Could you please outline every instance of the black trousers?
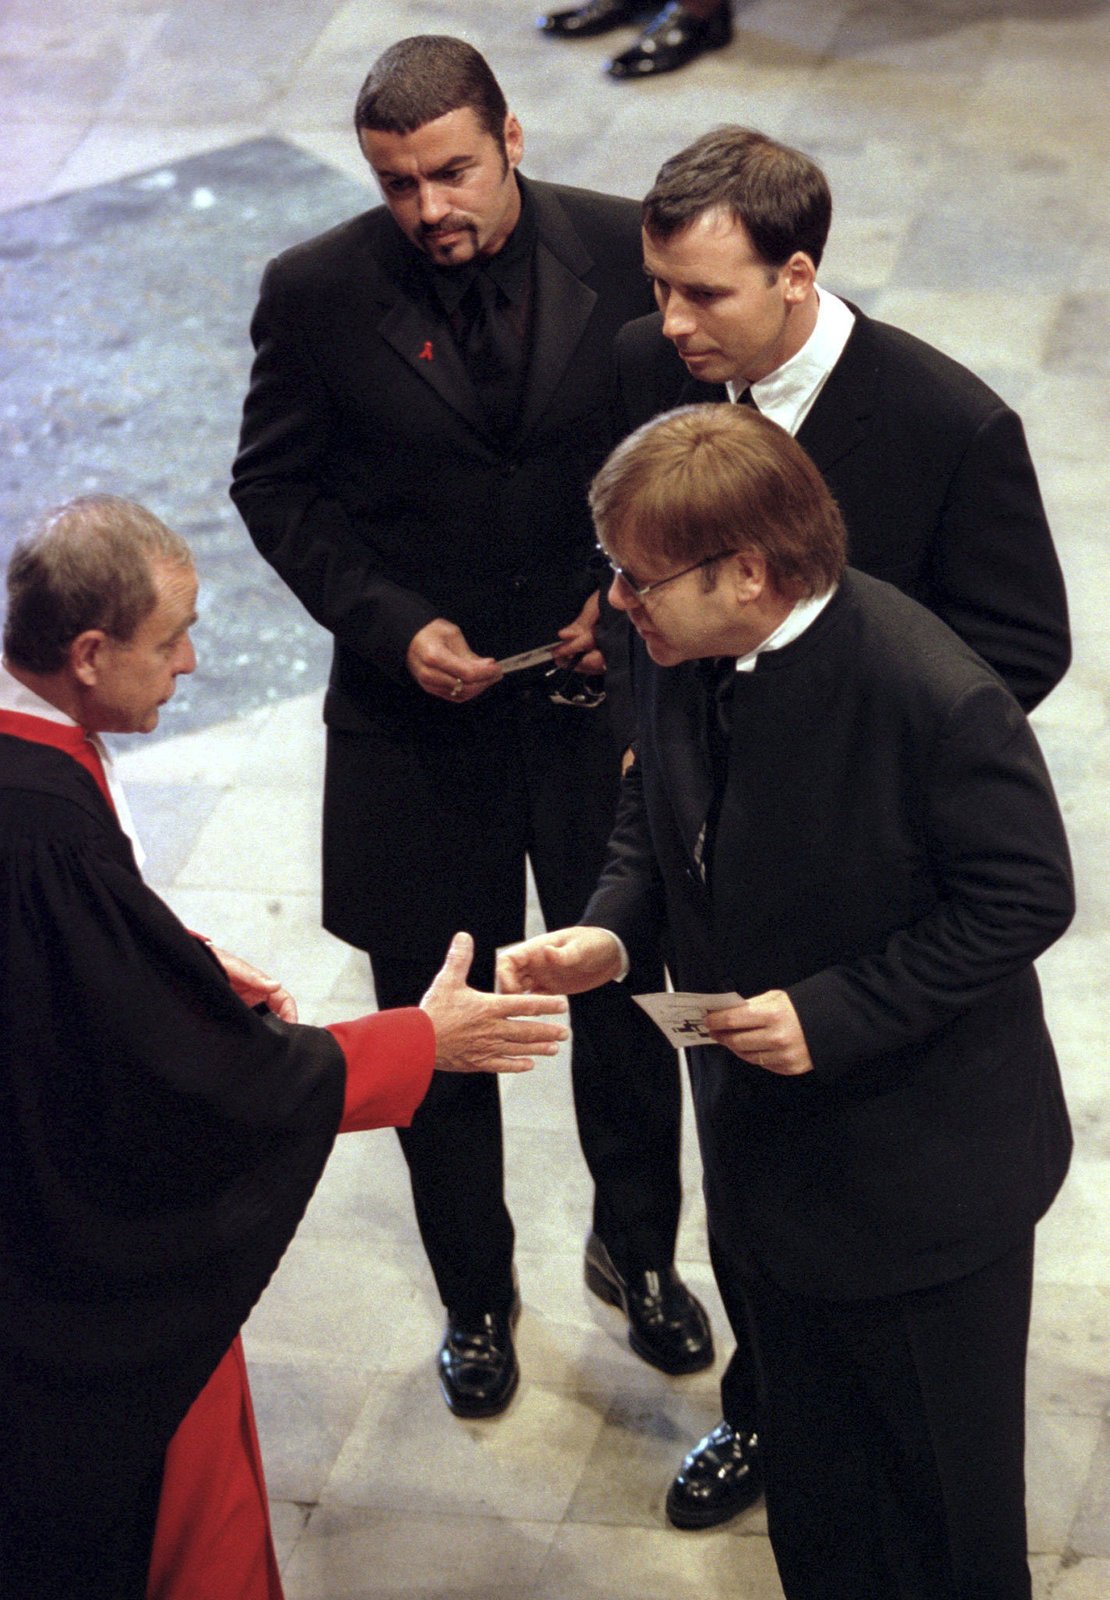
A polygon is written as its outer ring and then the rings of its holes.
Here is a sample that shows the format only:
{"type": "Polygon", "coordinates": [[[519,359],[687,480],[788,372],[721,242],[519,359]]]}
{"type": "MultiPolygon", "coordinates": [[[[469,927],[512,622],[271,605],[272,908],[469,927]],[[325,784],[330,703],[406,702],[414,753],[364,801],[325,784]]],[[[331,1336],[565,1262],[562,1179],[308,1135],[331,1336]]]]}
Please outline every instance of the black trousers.
{"type": "MultiPolygon", "coordinates": [[[[394,953],[383,944],[369,952],[379,1007],[418,1003],[439,966],[451,935],[460,927],[477,935],[472,985],[492,987],[496,946],[523,936],[526,904],[525,857],[531,864],[544,920],[549,928],[577,923],[602,866],[617,794],[616,760],[604,716],[593,710],[551,705],[542,686],[522,686],[497,714],[475,723],[482,739],[466,756],[465,800],[458,801],[444,784],[444,839],[461,837],[447,813],[455,803],[465,810],[468,843],[443,859],[443,876],[452,878],[450,906],[441,926],[427,929],[428,957],[394,953]]],[[[681,1092],[677,1056],[630,995],[663,987],[662,960],[655,967],[571,1001],[573,1095],[580,1143],[595,1185],[592,1223],[621,1267],[656,1265],[672,1261],[681,1201],[679,1166],[681,1092]]],[[[437,1074],[410,1128],[398,1134],[410,1169],[417,1220],[441,1298],[454,1311],[504,1308],[512,1296],[513,1225],[504,1201],[502,1128],[497,1080],[486,1075],[437,1074]]],[[[406,886],[401,874],[395,883],[398,905],[406,903],[406,886]]]]}
{"type": "Polygon", "coordinates": [[[721,1378],[722,1417],[738,1433],[750,1433],[758,1429],[758,1369],[741,1285],[729,1252],[718,1248],[711,1230],[709,1238],[710,1258],[729,1318],[736,1344],[721,1378]]]}
{"type": "Polygon", "coordinates": [[[910,1293],[864,1301],[832,1302],[788,1294],[747,1256],[716,1240],[715,1263],[723,1268],[721,1287],[731,1319],[748,1329],[758,1365],[760,1426],[767,1487],[768,1528],[787,1600],[1000,1600],[1029,1600],[1031,1589],[1026,1554],[1024,1451],[1025,1368],[1032,1286],[1033,1234],[1018,1247],[966,1277],[910,1293]]]}

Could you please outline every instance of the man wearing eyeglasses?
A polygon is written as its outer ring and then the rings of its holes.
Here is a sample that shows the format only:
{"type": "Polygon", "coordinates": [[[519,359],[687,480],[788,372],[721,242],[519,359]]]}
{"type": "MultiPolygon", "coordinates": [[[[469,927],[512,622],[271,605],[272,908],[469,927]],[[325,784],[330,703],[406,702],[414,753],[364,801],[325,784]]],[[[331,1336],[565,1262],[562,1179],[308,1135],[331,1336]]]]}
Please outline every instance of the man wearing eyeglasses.
{"type": "Polygon", "coordinates": [[[973,373],[919,339],[868,316],[816,283],[833,212],[826,176],[811,158],[752,129],[725,125],[702,136],[664,163],[642,205],[644,266],[654,285],[658,311],[625,327],[618,338],[619,408],[625,431],[676,405],[728,399],[755,407],[797,437],[823,473],[845,517],[851,564],[894,583],[932,609],[998,671],[1025,710],[1033,709],[1063,677],[1071,655],[1064,584],[1019,417],[973,373]]]}
{"type": "MultiPolygon", "coordinates": [[[[658,311],[623,328],[617,340],[620,410],[626,432],[673,406],[726,399],[757,409],[794,435],[820,469],[844,516],[851,565],[898,586],[938,615],[997,671],[1026,712],[1035,707],[1064,675],[1071,653],[1063,580],[1020,420],[1011,408],[970,371],[913,336],[872,318],[816,283],[833,210],[826,176],[811,158],[752,129],[728,125],[705,134],[664,163],[643,204],[643,262],[654,283],[658,311]]],[[[759,1494],[754,1378],[742,1341],[722,1380],[723,1418],[685,1457],[666,1498],[668,1517],[683,1528],[711,1528],[739,1513],[759,1494]]],[[[606,643],[614,721],[632,738],[631,704],[626,689],[627,655],[612,635],[606,643]]]]}
{"type": "MultiPolygon", "coordinates": [[[[634,202],[520,178],[523,134],[484,58],[460,39],[424,35],[399,42],[375,63],[358,98],[355,128],[386,204],[286,253],[267,268],[252,331],[257,350],[232,491],[257,547],[336,640],[325,710],[324,921],[330,932],[369,952],[379,1005],[393,1007],[423,994],[450,933],[463,926],[476,937],[475,982],[491,979],[495,949],[523,932],[526,857],[550,926],[577,916],[604,852],[619,780],[607,709],[588,676],[604,666],[592,640],[598,585],[585,489],[610,443],[606,383],[616,329],[651,305],[639,258],[638,208],[634,202]],[[534,652],[538,665],[507,660],[534,652]]],[[[669,1053],[626,996],[614,991],[575,1003],[572,1072],[579,1132],[596,1196],[585,1266],[588,1286],[623,1312],[635,1352],[669,1374],[708,1366],[714,1349],[704,1311],[673,1271],[679,1207],[678,1087],[669,1053]]],[[[448,1318],[437,1367],[446,1404],[464,1418],[501,1413],[516,1390],[514,1228],[503,1197],[500,1100],[473,1081],[459,1091],[437,1084],[402,1139],[423,1241],[448,1318]]]]}
{"type": "Polygon", "coordinates": [[[1033,962],[1065,929],[1074,909],[1067,845],[1047,770],[1025,716],[996,674],[934,615],[890,585],[845,567],[845,525],[814,464],[781,428],[745,408],[718,403],[681,408],[642,427],[613,452],[590,491],[599,537],[614,561],[610,600],[633,624],[639,754],[625,781],[606,866],[579,923],[503,951],[497,972],[503,992],[573,993],[620,978],[631,954],[666,928],[676,991],[724,998],[701,1011],[711,1041],[689,1051],[713,1265],[732,1327],[756,1353],[769,1534],[785,1592],[793,1600],[1028,1600],[1023,1461],[1024,1381],[1035,1229],[1066,1173],[1072,1140],[1033,962]]]}

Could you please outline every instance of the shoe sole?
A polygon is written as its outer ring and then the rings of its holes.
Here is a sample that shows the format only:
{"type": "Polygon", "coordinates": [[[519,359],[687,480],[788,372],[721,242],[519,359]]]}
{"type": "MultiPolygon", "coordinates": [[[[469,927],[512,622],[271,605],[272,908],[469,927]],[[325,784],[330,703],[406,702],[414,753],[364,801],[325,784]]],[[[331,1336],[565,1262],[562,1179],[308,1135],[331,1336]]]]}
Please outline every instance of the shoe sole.
{"type": "MultiPolygon", "coordinates": [[[[686,1362],[665,1362],[652,1350],[641,1341],[629,1322],[628,1341],[631,1348],[642,1360],[668,1375],[675,1376],[689,1375],[706,1369],[712,1365],[715,1357],[712,1351],[705,1357],[699,1357],[686,1362]]],[[[587,1288],[603,1302],[619,1309],[628,1321],[628,1315],[623,1296],[619,1288],[593,1263],[587,1260],[584,1267],[584,1277],[587,1288]]]]}
{"type": "Polygon", "coordinates": [[[709,1509],[701,1512],[686,1509],[674,1504],[669,1492],[665,1502],[667,1520],[675,1527],[684,1531],[699,1531],[723,1525],[755,1505],[763,1497],[763,1487],[761,1483],[744,1498],[723,1512],[709,1509]]]}

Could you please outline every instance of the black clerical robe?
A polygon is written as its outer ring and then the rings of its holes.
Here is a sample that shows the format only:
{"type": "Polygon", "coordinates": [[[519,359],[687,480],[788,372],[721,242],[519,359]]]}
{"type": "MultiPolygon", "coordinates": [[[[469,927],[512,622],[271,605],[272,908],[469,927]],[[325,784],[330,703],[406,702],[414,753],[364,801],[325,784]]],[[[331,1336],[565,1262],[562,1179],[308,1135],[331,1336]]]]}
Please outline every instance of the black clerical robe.
{"type": "Polygon", "coordinates": [[[244,1006],[211,954],[140,880],[131,848],[93,776],[60,750],[0,732],[0,1495],[0,1590],[11,1600],[119,1600],[143,1593],[167,1445],[262,1292],[299,1222],[347,1109],[349,1127],[408,1120],[430,1081],[434,1046],[429,1019],[413,1010],[328,1030],[289,1026],[244,1006]],[[384,1089],[377,1117],[351,1098],[370,1053],[384,1089]]]}

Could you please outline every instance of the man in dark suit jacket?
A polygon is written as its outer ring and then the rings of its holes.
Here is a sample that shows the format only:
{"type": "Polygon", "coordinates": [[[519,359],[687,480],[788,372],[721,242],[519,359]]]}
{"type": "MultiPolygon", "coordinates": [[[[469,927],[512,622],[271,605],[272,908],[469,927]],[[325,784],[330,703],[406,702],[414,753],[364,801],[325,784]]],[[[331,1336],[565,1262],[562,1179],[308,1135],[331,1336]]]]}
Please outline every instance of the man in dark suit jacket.
{"type": "MultiPolygon", "coordinates": [[[[495,947],[522,935],[527,855],[549,926],[577,916],[604,853],[619,781],[604,709],[579,672],[601,670],[592,635],[598,588],[585,488],[608,448],[606,381],[615,331],[649,303],[638,252],[638,208],[630,201],[519,178],[523,134],[485,60],[462,40],[424,35],[395,44],[371,69],[356,106],[357,135],[387,203],[287,252],[268,266],[251,332],[257,351],[231,491],[257,546],[336,642],[325,712],[328,734],[324,811],[324,922],[332,933],[369,951],[380,1006],[407,1004],[426,988],[450,929],[474,933],[477,975],[491,976],[495,947]],[[505,675],[502,659],[554,643],[542,665],[505,675]]],[[[580,1136],[596,1189],[586,1268],[589,1287],[625,1312],[636,1352],[668,1372],[696,1371],[713,1359],[707,1320],[672,1269],[679,1208],[678,1089],[669,1057],[624,997],[590,997],[575,1010],[572,1070],[580,1136]]],[[[402,1138],[422,1236],[449,1319],[438,1366],[446,1403],[462,1416],[492,1416],[510,1402],[518,1377],[512,1332],[519,1305],[513,1269],[513,1226],[503,1198],[500,1103],[474,1080],[459,1092],[437,1085],[402,1138]]]]}
{"type": "Polygon", "coordinates": [[[503,953],[499,974],[504,990],[573,990],[620,976],[626,958],[668,929],[677,990],[744,996],[704,1018],[713,1043],[690,1052],[714,1266],[734,1328],[749,1320],[761,1373],[761,1425],[770,1539],[790,1599],[1020,1600],[1030,1594],[1024,1526],[1023,1383],[1035,1226],[1062,1182],[1071,1148],[1066,1110],[1032,961],[1064,930],[1074,909],[1066,840],[1046,769],[1024,715],[997,675],[939,620],[893,587],[843,567],[844,526],[813,462],[780,428],[739,406],[687,407],[642,429],[614,452],[590,493],[600,538],[615,565],[610,601],[629,615],[642,641],[633,661],[640,745],[624,789],[606,869],[580,923],[503,953]]]}
{"type": "MultiPolygon", "coordinates": [[[[659,313],[631,323],[618,336],[619,399],[624,432],[675,405],[732,398],[754,405],[796,437],[824,475],[847,524],[849,559],[854,567],[893,584],[931,609],[995,668],[1026,712],[1036,706],[1064,674],[1071,654],[1063,582],[1019,417],[972,373],[919,339],[868,317],[815,284],[832,214],[826,177],[809,157],[749,129],[730,126],[706,134],[665,163],[643,205],[645,265],[654,278],[659,313]]],[[[721,1383],[725,1420],[690,1451],[667,1495],[668,1515],[682,1527],[710,1527],[737,1513],[758,1493],[758,1474],[750,1446],[754,1393],[750,1364],[740,1349],[721,1383]]],[[[609,694],[621,743],[633,738],[632,706],[627,690],[627,631],[608,630],[609,694]]]]}
{"type": "Polygon", "coordinates": [[[664,164],[643,206],[645,267],[653,277],[660,311],[623,329],[618,342],[619,390],[626,430],[675,405],[744,397],[794,434],[820,468],[845,518],[851,565],[895,584],[935,612],[999,672],[1026,711],[1038,704],[1064,675],[1070,658],[1066,602],[1060,570],[1019,417],[971,372],[922,341],[838,301],[815,283],[831,219],[831,198],[824,175],[808,157],[748,129],[725,126],[704,136],[664,164]]]}

